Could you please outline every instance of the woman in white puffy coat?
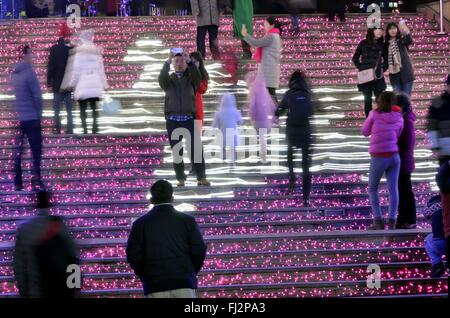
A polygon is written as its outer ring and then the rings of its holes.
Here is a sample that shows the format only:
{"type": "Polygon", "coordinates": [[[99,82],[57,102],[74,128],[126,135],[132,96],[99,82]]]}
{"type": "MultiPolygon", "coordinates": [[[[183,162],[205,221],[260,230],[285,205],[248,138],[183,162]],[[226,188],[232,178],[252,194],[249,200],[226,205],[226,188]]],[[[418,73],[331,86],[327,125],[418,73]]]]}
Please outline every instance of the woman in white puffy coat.
{"type": "Polygon", "coordinates": [[[89,104],[92,110],[93,124],[92,133],[96,134],[98,131],[97,117],[98,119],[97,109],[96,105],[103,95],[104,91],[108,86],[104,69],[102,54],[102,49],[94,44],[93,40],[94,36],[93,30],[82,31],[79,37],[81,43],[71,51],[71,56],[68,67],[63,84],[63,89],[73,89],[75,99],[78,100],[80,108],[80,115],[84,134],[88,134],[86,120],[87,116],[86,111],[89,104]]]}

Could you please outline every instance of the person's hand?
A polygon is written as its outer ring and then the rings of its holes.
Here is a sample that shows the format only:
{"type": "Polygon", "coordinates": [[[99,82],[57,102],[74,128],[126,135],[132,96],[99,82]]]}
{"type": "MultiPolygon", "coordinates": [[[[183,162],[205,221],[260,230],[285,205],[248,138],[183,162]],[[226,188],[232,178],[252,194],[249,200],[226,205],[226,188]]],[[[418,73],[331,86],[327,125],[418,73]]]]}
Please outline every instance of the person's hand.
{"type": "Polygon", "coordinates": [[[183,55],[183,57],[185,61],[187,64],[191,63],[191,59],[188,53],[186,52],[184,52],[183,55]]]}
{"type": "Polygon", "coordinates": [[[198,17],[199,15],[199,11],[196,11],[192,13],[194,17],[198,17]]]}
{"type": "Polygon", "coordinates": [[[389,74],[389,70],[387,70],[384,72],[384,76],[387,77],[388,77],[390,73],[389,74]]]}
{"type": "Polygon", "coordinates": [[[247,36],[248,34],[248,32],[245,24],[242,25],[241,33],[243,37],[247,36]]]}
{"type": "Polygon", "coordinates": [[[169,58],[168,58],[167,62],[171,64],[174,57],[174,55],[171,51],[169,54],[169,58]]]}

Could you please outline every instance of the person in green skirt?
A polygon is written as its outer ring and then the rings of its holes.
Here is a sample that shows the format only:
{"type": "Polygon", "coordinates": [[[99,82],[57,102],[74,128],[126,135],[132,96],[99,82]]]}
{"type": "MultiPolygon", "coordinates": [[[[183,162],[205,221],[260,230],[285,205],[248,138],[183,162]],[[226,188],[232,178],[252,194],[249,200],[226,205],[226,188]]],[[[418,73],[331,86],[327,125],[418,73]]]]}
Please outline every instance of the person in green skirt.
{"type": "Polygon", "coordinates": [[[234,24],[234,36],[241,39],[241,41],[243,52],[243,59],[251,59],[252,55],[250,45],[244,41],[241,33],[242,27],[244,24],[246,27],[249,35],[252,36],[253,34],[253,0],[232,0],[232,5],[234,24]]]}

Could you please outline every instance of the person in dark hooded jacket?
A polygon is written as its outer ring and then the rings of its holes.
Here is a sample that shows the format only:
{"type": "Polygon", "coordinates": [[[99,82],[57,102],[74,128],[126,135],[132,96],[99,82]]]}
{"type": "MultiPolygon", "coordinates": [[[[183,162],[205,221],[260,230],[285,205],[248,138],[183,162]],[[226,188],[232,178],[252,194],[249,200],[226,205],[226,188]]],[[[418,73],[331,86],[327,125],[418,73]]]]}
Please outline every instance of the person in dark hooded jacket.
{"type": "Polygon", "coordinates": [[[411,181],[411,175],[415,168],[414,154],[415,142],[415,128],[414,124],[416,117],[412,110],[410,99],[406,94],[402,93],[397,95],[397,103],[401,108],[404,121],[404,127],[398,141],[399,151],[401,162],[398,186],[399,194],[399,204],[396,228],[399,229],[409,229],[416,228],[416,203],[411,181]]]}
{"type": "Polygon", "coordinates": [[[16,141],[17,145],[17,149],[14,154],[15,170],[15,176],[14,181],[16,190],[20,192],[23,188],[21,161],[24,141],[26,135],[30,146],[33,158],[34,175],[32,182],[34,187],[43,188],[41,177],[42,136],[41,123],[43,104],[42,93],[38,79],[32,65],[32,52],[30,46],[24,46],[21,50],[22,60],[16,67],[12,75],[11,83],[15,94],[15,100],[13,103],[13,109],[17,116],[19,123],[19,135],[16,141]]]}
{"type": "Polygon", "coordinates": [[[51,47],[50,52],[47,70],[47,85],[52,88],[53,94],[53,104],[56,135],[61,133],[60,109],[62,103],[64,100],[66,106],[67,120],[66,134],[73,134],[72,100],[71,91],[61,91],[61,86],[65,74],[69,56],[69,52],[72,47],[69,45],[68,38],[70,35],[70,31],[66,24],[62,24],[60,28],[59,33],[60,37],[57,43],[51,47]]]}
{"type": "Polygon", "coordinates": [[[309,205],[309,201],[311,186],[311,175],[309,169],[311,162],[312,129],[310,121],[314,113],[314,109],[312,101],[310,89],[303,72],[297,70],[292,75],[289,82],[289,89],[286,93],[274,116],[278,117],[287,111],[286,131],[286,135],[288,147],[287,157],[290,177],[289,184],[289,193],[294,190],[296,180],[295,179],[293,157],[293,148],[300,148],[302,151],[303,190],[303,198],[305,206],[309,205]]]}

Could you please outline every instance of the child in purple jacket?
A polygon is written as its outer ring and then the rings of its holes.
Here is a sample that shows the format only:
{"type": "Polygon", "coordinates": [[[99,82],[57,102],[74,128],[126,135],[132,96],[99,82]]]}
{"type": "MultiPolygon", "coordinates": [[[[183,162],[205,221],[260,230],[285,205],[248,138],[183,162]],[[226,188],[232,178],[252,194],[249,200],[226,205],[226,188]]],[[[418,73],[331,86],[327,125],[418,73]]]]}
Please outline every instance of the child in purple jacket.
{"type": "Polygon", "coordinates": [[[414,151],[416,137],[415,136],[415,128],[414,124],[416,117],[412,110],[410,99],[406,94],[397,94],[397,105],[401,107],[404,121],[404,127],[398,142],[401,162],[398,187],[399,191],[399,205],[396,229],[411,229],[416,228],[416,203],[411,181],[411,175],[415,168],[414,151]]]}
{"type": "Polygon", "coordinates": [[[398,184],[400,165],[400,160],[398,142],[400,136],[403,128],[403,120],[400,108],[395,104],[397,103],[396,96],[393,92],[383,92],[379,97],[377,101],[378,107],[370,112],[368,117],[364,123],[362,130],[362,134],[367,137],[370,136],[370,143],[369,152],[371,156],[369,178],[369,197],[374,219],[373,224],[368,228],[371,230],[383,230],[385,227],[385,221],[382,215],[378,191],[380,181],[384,173],[386,173],[387,184],[389,195],[389,212],[387,224],[388,229],[394,229],[395,227],[399,196],[398,189],[398,184]]]}

